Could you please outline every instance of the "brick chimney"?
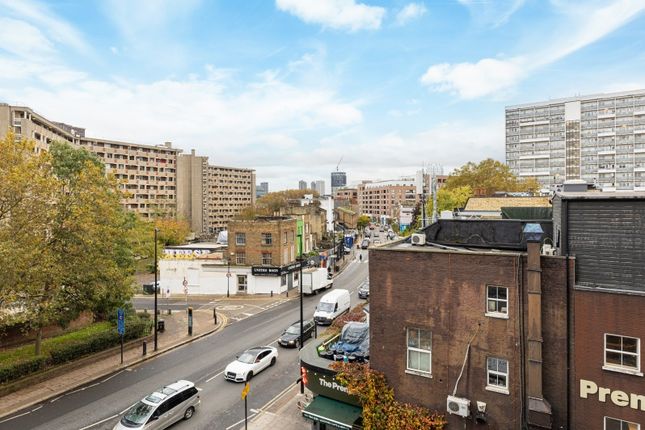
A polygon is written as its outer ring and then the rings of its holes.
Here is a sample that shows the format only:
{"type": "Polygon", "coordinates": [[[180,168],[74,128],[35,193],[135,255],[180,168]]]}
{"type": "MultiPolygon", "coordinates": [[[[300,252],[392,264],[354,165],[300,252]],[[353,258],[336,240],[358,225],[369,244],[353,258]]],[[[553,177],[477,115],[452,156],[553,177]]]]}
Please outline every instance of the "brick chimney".
{"type": "Polygon", "coordinates": [[[541,314],[542,310],[541,293],[541,240],[544,232],[539,224],[535,223],[525,224],[523,233],[527,243],[528,261],[527,273],[528,281],[527,289],[528,297],[528,312],[527,316],[528,326],[528,353],[526,366],[527,372],[527,423],[530,429],[552,429],[552,410],[550,404],[543,396],[542,383],[543,379],[542,358],[542,319],[541,314]]]}

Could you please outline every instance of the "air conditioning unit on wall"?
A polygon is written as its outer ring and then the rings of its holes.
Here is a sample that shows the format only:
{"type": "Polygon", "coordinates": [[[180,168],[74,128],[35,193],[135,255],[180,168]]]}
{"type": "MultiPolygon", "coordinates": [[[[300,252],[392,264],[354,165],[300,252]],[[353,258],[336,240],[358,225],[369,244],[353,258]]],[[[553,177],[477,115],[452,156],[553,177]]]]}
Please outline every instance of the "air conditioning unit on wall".
{"type": "Polygon", "coordinates": [[[470,414],[469,410],[470,400],[464,398],[460,398],[452,396],[447,396],[447,413],[454,414],[463,417],[468,417],[470,414]]]}
{"type": "Polygon", "coordinates": [[[556,248],[549,244],[544,244],[542,247],[542,255],[552,256],[556,255],[556,248]]]}
{"type": "Polygon", "coordinates": [[[411,241],[412,245],[425,245],[426,241],[426,235],[423,233],[415,233],[411,235],[411,241]]]}

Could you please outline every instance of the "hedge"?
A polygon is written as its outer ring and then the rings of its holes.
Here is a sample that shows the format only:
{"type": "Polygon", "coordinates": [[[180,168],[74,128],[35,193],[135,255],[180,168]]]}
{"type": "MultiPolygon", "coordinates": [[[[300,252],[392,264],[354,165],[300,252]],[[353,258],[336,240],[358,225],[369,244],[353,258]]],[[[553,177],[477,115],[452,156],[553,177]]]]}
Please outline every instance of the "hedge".
{"type": "MultiPolygon", "coordinates": [[[[110,325],[106,328],[87,337],[70,335],[66,342],[60,342],[55,338],[51,340],[52,346],[39,356],[23,357],[18,354],[0,363],[0,383],[9,382],[45,368],[65,363],[98,352],[108,349],[120,343],[120,338],[115,327],[110,325]]],[[[152,327],[152,323],[149,318],[134,316],[126,319],[126,331],[124,339],[126,341],[143,337],[149,334],[152,327]]]]}

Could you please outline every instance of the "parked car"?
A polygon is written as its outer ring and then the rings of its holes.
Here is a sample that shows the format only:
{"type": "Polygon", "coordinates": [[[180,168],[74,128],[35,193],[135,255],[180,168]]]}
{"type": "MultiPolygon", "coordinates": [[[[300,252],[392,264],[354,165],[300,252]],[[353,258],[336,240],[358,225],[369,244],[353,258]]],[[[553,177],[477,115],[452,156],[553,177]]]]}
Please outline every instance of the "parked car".
{"type": "Polygon", "coordinates": [[[370,241],[368,240],[370,239],[363,239],[363,241],[361,243],[361,248],[364,249],[368,249],[370,241]]]}
{"type": "Polygon", "coordinates": [[[269,346],[252,347],[245,351],[240,355],[233,362],[226,366],[224,373],[225,379],[237,382],[248,382],[256,375],[268,367],[274,365],[278,357],[278,353],[277,348],[269,346]]]}
{"type": "Polygon", "coordinates": [[[335,318],[349,311],[350,307],[350,295],[348,290],[344,289],[336,289],[324,295],[321,299],[319,304],[316,308],[314,315],[314,321],[318,324],[331,324],[335,318]]]}
{"type": "Polygon", "coordinates": [[[369,281],[367,281],[361,285],[358,290],[358,297],[362,299],[367,299],[369,296],[369,281]]]}
{"type": "Polygon", "coordinates": [[[181,419],[187,420],[191,418],[200,402],[199,390],[191,381],[179,380],[152,393],[138,402],[128,410],[115,426],[113,430],[152,429],[165,429],[181,419]]]}
{"type": "Polygon", "coordinates": [[[325,351],[320,355],[328,359],[354,361],[362,362],[369,359],[369,327],[368,323],[360,322],[348,322],[342,329],[341,334],[338,341],[330,346],[328,350],[325,351]]]}
{"type": "MultiPolygon", "coordinates": [[[[279,338],[278,341],[279,344],[284,347],[299,347],[300,337],[300,321],[296,321],[296,322],[286,329],[279,338]]],[[[303,334],[304,340],[306,340],[313,337],[315,324],[313,320],[304,320],[303,323],[303,334]]]]}
{"type": "MultiPolygon", "coordinates": [[[[150,283],[145,283],[142,285],[144,294],[154,294],[154,289],[155,283],[153,282],[148,282],[150,283]]],[[[157,281],[157,293],[160,294],[160,283],[161,282],[157,281]]]]}

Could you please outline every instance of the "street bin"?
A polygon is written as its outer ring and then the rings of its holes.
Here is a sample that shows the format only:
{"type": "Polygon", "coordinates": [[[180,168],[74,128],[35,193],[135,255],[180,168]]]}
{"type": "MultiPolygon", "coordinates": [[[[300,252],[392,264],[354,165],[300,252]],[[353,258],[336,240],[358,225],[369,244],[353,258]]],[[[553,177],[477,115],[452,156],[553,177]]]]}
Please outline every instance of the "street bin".
{"type": "Polygon", "coordinates": [[[157,331],[159,332],[163,332],[165,329],[165,322],[163,319],[159,319],[157,322],[157,331]]]}

